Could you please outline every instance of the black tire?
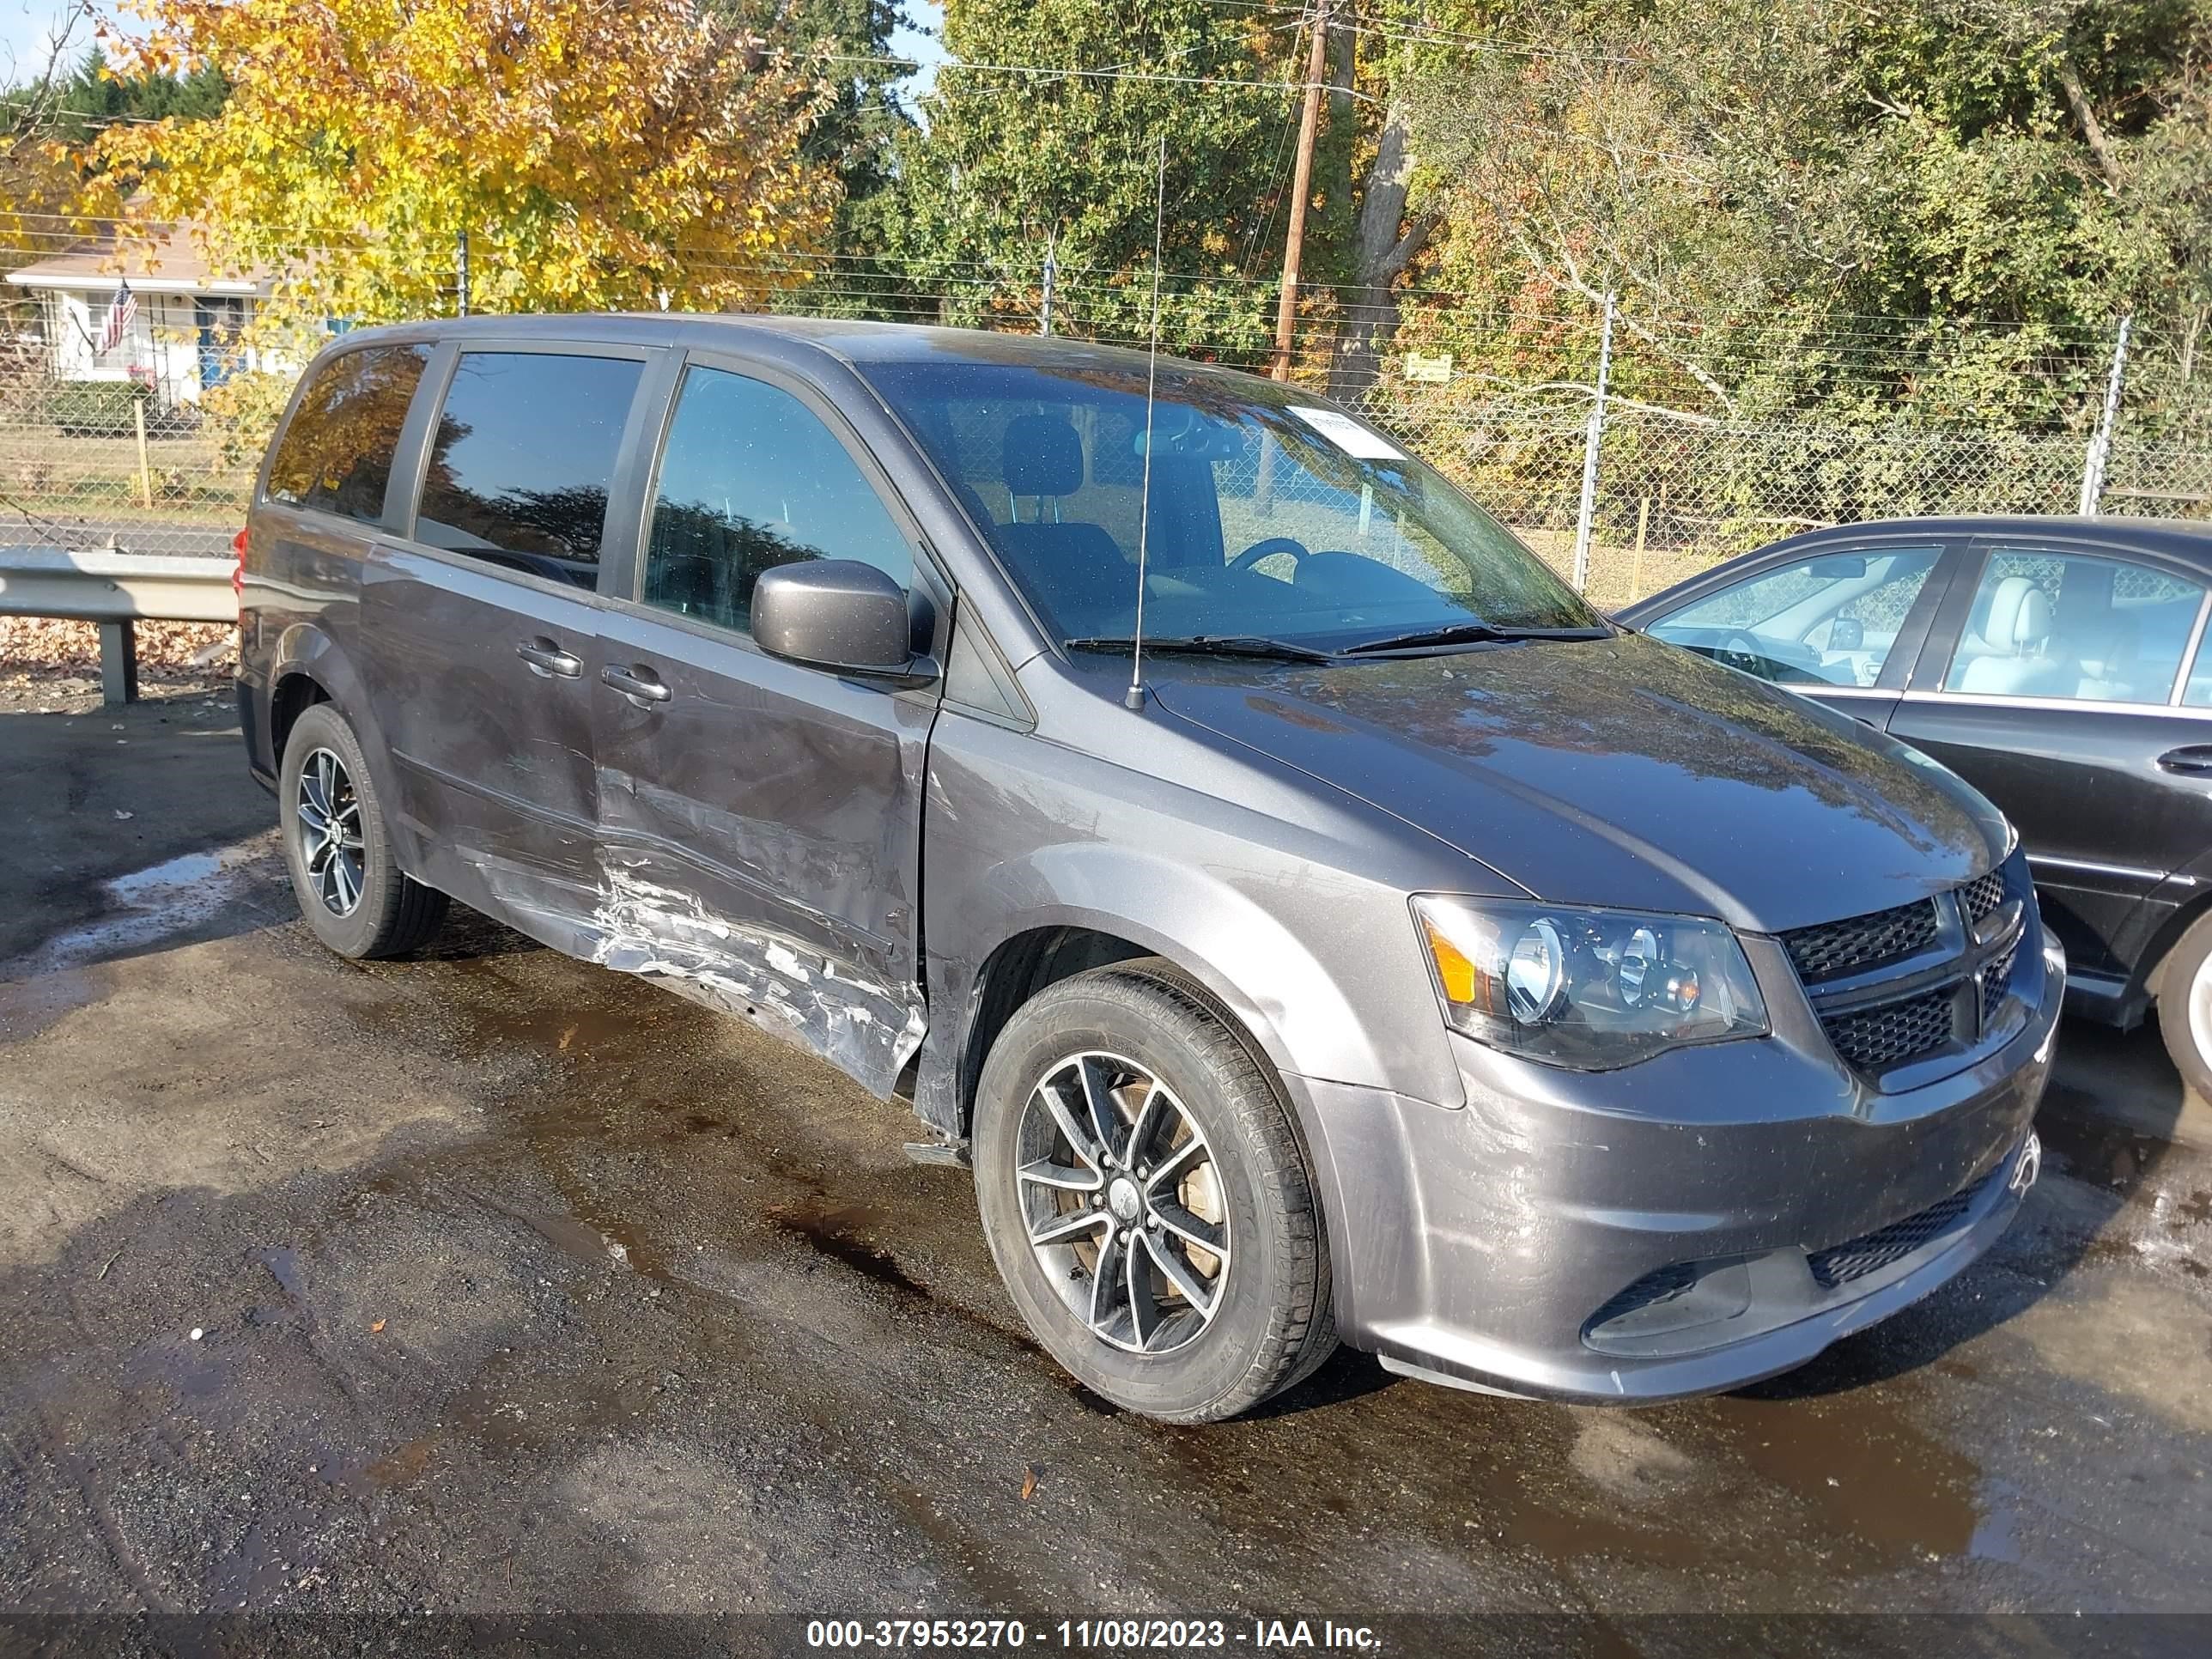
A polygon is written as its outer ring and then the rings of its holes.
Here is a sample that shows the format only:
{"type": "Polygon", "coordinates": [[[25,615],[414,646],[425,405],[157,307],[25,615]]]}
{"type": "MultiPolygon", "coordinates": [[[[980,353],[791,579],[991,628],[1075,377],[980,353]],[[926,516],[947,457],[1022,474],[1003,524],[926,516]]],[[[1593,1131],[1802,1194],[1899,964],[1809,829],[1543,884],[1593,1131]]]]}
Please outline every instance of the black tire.
{"type": "MultiPolygon", "coordinates": [[[[410,878],[397,866],[377,792],[362,747],[349,723],[332,704],[322,702],[302,711],[289,735],[279,774],[280,826],[290,875],[304,920],[320,941],[337,954],[354,960],[391,957],[416,949],[434,935],[447,913],[447,896],[410,878]],[[357,830],[358,878],[338,878],[341,892],[350,884],[354,902],[342,911],[325,892],[331,855],[303,814],[303,773],[322,754],[335,757],[343,781],[336,799],[340,811],[357,830]]],[[[319,782],[310,787],[305,803],[313,809],[319,782]]]]}
{"type": "MultiPolygon", "coordinates": [[[[1016,1012],[994,1043],[980,1079],[972,1142],[980,1211],[990,1249],[1017,1309],[1044,1348],[1088,1389],[1113,1403],[1164,1421],[1195,1424],[1234,1417],[1310,1374],[1335,1347],[1329,1255],[1314,1182],[1282,1097],[1260,1059],[1170,964],[1148,960],[1115,964],[1054,983],[1016,1012]],[[1211,1319],[1168,1352],[1140,1352],[1103,1337],[1073,1304],[1090,1297],[1085,1263],[1050,1269],[1030,1239],[1038,1206],[1099,1206],[1108,1239],[1121,1231],[1105,1193],[1066,1196],[1017,1175],[1025,1158],[1034,1165],[1041,1114],[1024,1132],[1024,1116],[1042,1083],[1085,1053],[1127,1060],[1164,1084],[1193,1139],[1203,1136],[1213,1174],[1206,1195],[1226,1226],[1224,1258],[1183,1251],[1181,1266],[1217,1260],[1211,1319]]],[[[1176,1239],[1158,1231],[1150,1197],[1129,1232],[1133,1252],[1176,1239]]],[[[1152,1305],[1181,1308],[1160,1330],[1170,1337],[1197,1324],[1197,1306],[1173,1290],[1152,1305]]],[[[1161,1289],[1170,1281],[1149,1264],[1160,1259],[1138,1255],[1139,1273],[1161,1289]]],[[[1149,1161],[1139,1146],[1124,1160],[1139,1174],[1149,1161]]],[[[1135,1295],[1119,1281],[1133,1322],[1135,1295]]],[[[1164,1189],[1173,1205],[1188,1184],[1164,1189]]]]}
{"type": "Polygon", "coordinates": [[[2212,913],[2199,918],[2185,931],[2160,964],[2156,982],[2158,1022],[2164,1045],[2185,1082],[2200,1098],[2212,1099],[2212,913]]]}

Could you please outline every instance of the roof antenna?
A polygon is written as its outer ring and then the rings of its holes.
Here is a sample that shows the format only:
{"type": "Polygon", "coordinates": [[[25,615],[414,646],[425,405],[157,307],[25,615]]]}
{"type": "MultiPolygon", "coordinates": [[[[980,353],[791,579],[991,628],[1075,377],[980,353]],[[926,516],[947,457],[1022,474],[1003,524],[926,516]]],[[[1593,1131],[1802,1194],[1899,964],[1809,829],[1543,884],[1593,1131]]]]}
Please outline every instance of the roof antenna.
{"type": "Polygon", "coordinates": [[[1132,658],[1132,678],[1124,697],[1125,707],[1132,710],[1141,710],[1146,696],[1141,680],[1141,655],[1146,586],[1154,411],[1159,321],[1166,136],[1163,131],[1158,145],[1154,256],[1151,301],[1145,434],[1137,568],[1137,592],[1132,658]]]}

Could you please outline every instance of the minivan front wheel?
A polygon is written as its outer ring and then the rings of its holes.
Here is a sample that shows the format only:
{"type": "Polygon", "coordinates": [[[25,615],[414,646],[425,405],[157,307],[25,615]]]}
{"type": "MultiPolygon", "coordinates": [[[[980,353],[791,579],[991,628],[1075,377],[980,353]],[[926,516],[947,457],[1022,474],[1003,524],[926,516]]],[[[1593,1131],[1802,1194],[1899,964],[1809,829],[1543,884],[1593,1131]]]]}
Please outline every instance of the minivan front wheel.
{"type": "Polygon", "coordinates": [[[418,947],[437,931],[448,908],[446,896],[413,880],[398,868],[372,777],[358,739],[336,707],[323,702],[303,710],[288,736],[279,777],[283,838],[295,891],[304,919],[320,942],[343,957],[360,959],[394,956],[418,947]]]}
{"type": "Polygon", "coordinates": [[[979,1085],[974,1140],[979,1206],[993,1255],[1020,1313],[1044,1347],[1083,1383],[1110,1401],[1167,1421],[1206,1422],[1241,1413],[1309,1373],[1334,1346],[1328,1258],[1312,1179],[1279,1097],[1254,1057],[1167,963],[1131,963],[1092,971],[1052,985],[1017,1012],[994,1046],[979,1085]]]}

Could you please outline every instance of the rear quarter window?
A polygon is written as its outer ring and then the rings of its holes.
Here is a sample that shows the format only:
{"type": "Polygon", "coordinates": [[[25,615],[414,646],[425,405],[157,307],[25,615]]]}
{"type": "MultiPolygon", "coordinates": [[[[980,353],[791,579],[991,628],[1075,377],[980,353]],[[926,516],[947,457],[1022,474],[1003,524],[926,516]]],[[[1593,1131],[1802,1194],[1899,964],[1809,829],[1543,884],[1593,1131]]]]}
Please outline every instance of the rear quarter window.
{"type": "Polygon", "coordinates": [[[398,438],[429,354],[427,345],[368,346],[330,358],[315,369],[275,448],[264,495],[272,501],[371,523],[381,518],[398,438]]]}
{"type": "Polygon", "coordinates": [[[595,584],[610,493],[624,428],[645,366],[639,360],[577,354],[489,349],[460,354],[433,436],[415,520],[414,538],[441,550],[586,588],[595,584]]]}

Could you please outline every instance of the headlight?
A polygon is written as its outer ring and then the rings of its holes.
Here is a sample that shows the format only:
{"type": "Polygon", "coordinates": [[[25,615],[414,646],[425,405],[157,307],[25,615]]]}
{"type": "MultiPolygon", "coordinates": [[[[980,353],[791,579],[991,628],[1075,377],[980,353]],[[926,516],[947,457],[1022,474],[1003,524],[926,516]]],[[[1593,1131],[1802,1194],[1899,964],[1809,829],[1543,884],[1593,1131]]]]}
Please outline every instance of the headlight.
{"type": "Polygon", "coordinates": [[[1413,901],[1415,919],[1448,1023],[1471,1038],[1533,1060],[1585,1071],[1626,1066],[1669,1048],[1762,1035],[1769,1029],[1764,1005],[1741,946],[1729,928],[1717,921],[1625,911],[1574,909],[1532,902],[1418,896],[1413,901]]]}

